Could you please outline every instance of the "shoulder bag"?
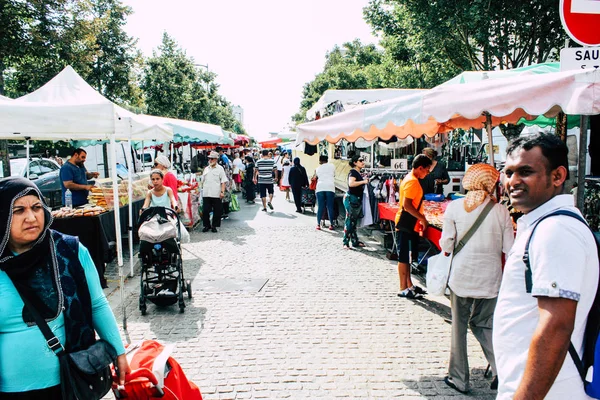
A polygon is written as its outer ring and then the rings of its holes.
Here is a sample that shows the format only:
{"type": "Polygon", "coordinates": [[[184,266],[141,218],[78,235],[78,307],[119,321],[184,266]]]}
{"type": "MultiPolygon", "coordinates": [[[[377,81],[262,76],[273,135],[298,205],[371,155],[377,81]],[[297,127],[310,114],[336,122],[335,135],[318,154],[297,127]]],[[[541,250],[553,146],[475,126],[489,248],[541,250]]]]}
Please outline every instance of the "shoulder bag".
{"type": "Polygon", "coordinates": [[[111,345],[103,340],[98,340],[87,349],[71,353],[67,353],[59,340],[54,334],[46,322],[37,311],[26,296],[18,290],[23,302],[34,318],[37,325],[45,337],[47,345],[59,357],[62,400],[100,400],[110,391],[112,384],[112,377],[110,364],[116,364],[117,353],[111,345]]]}
{"type": "Polygon", "coordinates": [[[430,294],[439,296],[444,295],[449,281],[453,257],[461,251],[479,227],[485,218],[489,213],[495,204],[491,199],[477,218],[475,222],[455,246],[452,252],[449,256],[445,256],[442,252],[429,258],[427,264],[426,285],[430,294]]]}

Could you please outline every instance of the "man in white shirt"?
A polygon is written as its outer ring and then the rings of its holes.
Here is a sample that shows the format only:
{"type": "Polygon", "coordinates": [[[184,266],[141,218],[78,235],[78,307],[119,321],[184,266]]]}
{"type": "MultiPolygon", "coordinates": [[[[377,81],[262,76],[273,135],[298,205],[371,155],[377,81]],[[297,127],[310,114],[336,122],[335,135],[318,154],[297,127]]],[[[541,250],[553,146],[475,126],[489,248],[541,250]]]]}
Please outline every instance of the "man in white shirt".
{"type": "Polygon", "coordinates": [[[204,169],[202,177],[202,186],[203,206],[202,210],[203,226],[203,232],[210,230],[215,233],[220,226],[222,210],[222,199],[225,193],[225,184],[229,181],[223,167],[218,164],[219,154],[213,150],[208,157],[209,161],[209,165],[204,169]],[[210,213],[213,212],[212,225],[210,219],[210,213]]]}
{"type": "Polygon", "coordinates": [[[571,400],[588,399],[582,381],[571,357],[567,352],[571,342],[581,358],[583,352],[583,337],[588,315],[598,287],[598,256],[593,235],[583,223],[572,217],[559,215],[540,220],[544,216],[558,210],[567,210],[581,215],[575,207],[572,195],[562,195],[564,183],[568,176],[568,148],[557,136],[539,134],[515,140],[508,148],[505,169],[505,187],[515,208],[526,214],[518,220],[516,239],[506,263],[494,319],[493,340],[499,379],[498,399],[564,399],[571,400]],[[531,293],[527,293],[523,257],[527,241],[538,221],[529,246],[529,255],[532,280],[531,293]]]}
{"type": "Polygon", "coordinates": [[[274,163],[277,170],[275,177],[275,184],[277,184],[281,178],[282,177],[283,163],[283,156],[281,155],[279,150],[275,151],[274,159],[274,163]]]}
{"type": "Polygon", "coordinates": [[[440,245],[445,254],[454,253],[448,285],[451,291],[450,296],[452,315],[452,336],[449,369],[444,383],[462,393],[470,391],[469,378],[470,373],[467,353],[467,332],[468,326],[480,344],[495,377],[490,388],[497,389],[497,373],[492,342],[492,322],[502,275],[502,254],[508,254],[514,240],[513,228],[508,210],[504,205],[496,204],[492,197],[497,186],[500,173],[490,164],[476,164],[469,168],[463,179],[463,185],[468,192],[466,197],[452,202],[448,206],[444,214],[444,222],[440,245]],[[459,241],[464,242],[465,237],[490,202],[495,203],[459,252],[455,251],[459,241]]]}

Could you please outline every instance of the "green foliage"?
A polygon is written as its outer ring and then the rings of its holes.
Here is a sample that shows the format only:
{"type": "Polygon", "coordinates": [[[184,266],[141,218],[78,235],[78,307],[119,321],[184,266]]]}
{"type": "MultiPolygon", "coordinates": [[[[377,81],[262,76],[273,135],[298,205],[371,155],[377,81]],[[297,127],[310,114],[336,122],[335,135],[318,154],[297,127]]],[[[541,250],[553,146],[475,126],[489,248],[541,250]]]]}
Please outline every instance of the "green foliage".
{"type": "MultiPolygon", "coordinates": [[[[417,50],[418,54],[431,55],[449,61],[459,70],[486,70],[515,68],[536,63],[540,63],[556,57],[558,49],[563,45],[566,35],[561,26],[557,2],[553,0],[534,0],[527,2],[512,0],[500,0],[496,1],[484,0],[371,0],[364,12],[365,18],[377,33],[382,34],[384,38],[410,36],[412,41],[408,50],[417,50]]],[[[407,59],[415,56],[409,52],[407,59]]]]}
{"type": "Polygon", "coordinates": [[[199,70],[195,64],[193,58],[187,56],[184,50],[165,32],[160,46],[153,52],[153,56],[147,60],[141,87],[145,95],[145,100],[148,114],[209,123],[219,125],[224,129],[238,133],[245,133],[244,129],[233,116],[231,105],[225,98],[218,94],[219,85],[215,83],[216,73],[199,70]]]}

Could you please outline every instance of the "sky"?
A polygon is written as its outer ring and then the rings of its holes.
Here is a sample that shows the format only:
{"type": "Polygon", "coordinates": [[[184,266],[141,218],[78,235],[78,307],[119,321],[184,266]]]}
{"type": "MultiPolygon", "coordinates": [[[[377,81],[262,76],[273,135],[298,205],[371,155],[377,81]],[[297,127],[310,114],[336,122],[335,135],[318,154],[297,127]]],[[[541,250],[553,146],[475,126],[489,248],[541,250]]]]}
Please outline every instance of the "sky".
{"type": "Polygon", "coordinates": [[[125,29],[128,34],[138,39],[138,48],[148,57],[160,45],[163,32],[167,32],[198,64],[207,64],[210,71],[217,74],[216,82],[220,85],[219,92],[233,104],[244,108],[244,126],[249,134],[260,140],[268,137],[268,133],[282,131],[300,107],[303,85],[314,79],[315,75],[323,70],[326,52],[334,47],[358,38],[363,44],[379,42],[363,19],[361,10],[368,4],[367,0],[169,0],[122,0],[134,10],[129,17],[125,29]]]}

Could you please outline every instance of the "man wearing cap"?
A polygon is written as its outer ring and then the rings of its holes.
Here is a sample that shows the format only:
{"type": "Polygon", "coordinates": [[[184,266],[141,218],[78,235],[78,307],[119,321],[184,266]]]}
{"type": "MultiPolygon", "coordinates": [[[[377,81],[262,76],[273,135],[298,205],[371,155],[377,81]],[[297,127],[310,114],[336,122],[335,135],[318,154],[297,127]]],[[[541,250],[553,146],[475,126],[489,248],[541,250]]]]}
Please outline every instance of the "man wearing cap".
{"type": "Polygon", "coordinates": [[[202,215],[204,227],[202,231],[207,232],[211,230],[216,233],[221,221],[222,207],[222,199],[225,193],[225,184],[229,181],[222,166],[218,165],[219,154],[213,150],[208,157],[209,161],[209,165],[204,169],[202,177],[203,206],[202,210],[203,216],[202,215]],[[210,214],[211,210],[213,214],[212,225],[210,219],[210,214]]]}

